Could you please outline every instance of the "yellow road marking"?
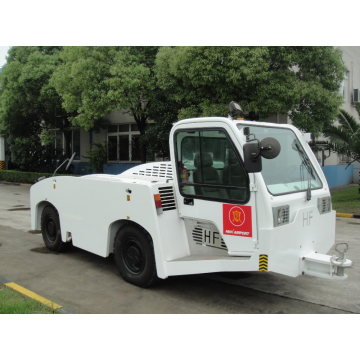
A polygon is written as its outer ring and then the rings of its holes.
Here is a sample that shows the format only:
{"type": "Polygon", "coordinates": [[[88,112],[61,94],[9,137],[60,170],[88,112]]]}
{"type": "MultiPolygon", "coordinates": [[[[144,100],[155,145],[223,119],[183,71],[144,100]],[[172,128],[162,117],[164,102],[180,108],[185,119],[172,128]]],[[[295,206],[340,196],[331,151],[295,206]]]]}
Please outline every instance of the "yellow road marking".
{"type": "Polygon", "coordinates": [[[348,214],[340,213],[336,213],[336,216],[339,217],[353,218],[353,214],[348,214]]]}
{"type": "Polygon", "coordinates": [[[34,293],[12,282],[10,283],[8,283],[4,284],[4,285],[9,287],[35,300],[40,302],[45,305],[53,309],[58,309],[64,307],[60,305],[53,302],[34,293]]]}

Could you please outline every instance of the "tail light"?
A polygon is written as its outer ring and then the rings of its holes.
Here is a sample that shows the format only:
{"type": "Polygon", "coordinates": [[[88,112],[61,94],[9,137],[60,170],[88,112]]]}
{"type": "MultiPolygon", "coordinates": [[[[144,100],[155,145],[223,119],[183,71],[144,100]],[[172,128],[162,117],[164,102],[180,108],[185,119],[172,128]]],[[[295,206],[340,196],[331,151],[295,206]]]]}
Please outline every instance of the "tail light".
{"type": "Polygon", "coordinates": [[[154,195],[155,207],[158,215],[159,215],[163,213],[163,209],[162,206],[160,194],[156,194],[154,195]]]}

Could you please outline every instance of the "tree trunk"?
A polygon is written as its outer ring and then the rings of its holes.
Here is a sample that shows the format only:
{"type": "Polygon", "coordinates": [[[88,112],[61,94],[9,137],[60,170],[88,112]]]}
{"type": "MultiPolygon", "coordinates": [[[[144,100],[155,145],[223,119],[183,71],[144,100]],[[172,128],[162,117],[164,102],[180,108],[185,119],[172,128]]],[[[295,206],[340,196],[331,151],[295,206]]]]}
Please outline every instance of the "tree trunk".
{"type": "MultiPolygon", "coordinates": [[[[134,118],[138,126],[138,127],[140,134],[140,138],[145,134],[146,122],[147,117],[141,118],[134,116],[134,118]]],[[[140,143],[140,155],[141,163],[146,163],[146,153],[147,153],[146,149],[146,145],[144,145],[140,143]]]]}
{"type": "Polygon", "coordinates": [[[142,163],[146,163],[146,145],[145,147],[142,143],[140,146],[141,162],[142,163]]]}
{"type": "Polygon", "coordinates": [[[71,148],[72,132],[71,130],[64,130],[70,127],[71,125],[68,119],[66,118],[63,123],[63,127],[60,128],[64,135],[65,141],[64,148],[65,152],[64,156],[65,156],[68,158],[72,157],[71,156],[70,151],[71,153],[71,148]]]}

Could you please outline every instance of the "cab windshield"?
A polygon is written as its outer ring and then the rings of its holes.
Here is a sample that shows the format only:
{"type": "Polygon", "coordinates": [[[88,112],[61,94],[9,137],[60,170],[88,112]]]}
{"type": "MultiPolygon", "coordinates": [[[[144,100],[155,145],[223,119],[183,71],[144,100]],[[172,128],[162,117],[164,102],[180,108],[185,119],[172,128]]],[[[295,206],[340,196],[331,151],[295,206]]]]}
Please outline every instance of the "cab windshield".
{"type": "Polygon", "coordinates": [[[254,133],[260,141],[267,137],[272,137],[278,140],[281,146],[280,154],[275,159],[268,159],[262,158],[262,175],[269,192],[274,195],[282,195],[282,194],[306,191],[311,182],[311,189],[317,189],[322,187],[322,183],[301,144],[294,133],[291,129],[260,126],[239,125],[237,125],[240,130],[246,126],[250,127],[250,133],[254,133]]]}

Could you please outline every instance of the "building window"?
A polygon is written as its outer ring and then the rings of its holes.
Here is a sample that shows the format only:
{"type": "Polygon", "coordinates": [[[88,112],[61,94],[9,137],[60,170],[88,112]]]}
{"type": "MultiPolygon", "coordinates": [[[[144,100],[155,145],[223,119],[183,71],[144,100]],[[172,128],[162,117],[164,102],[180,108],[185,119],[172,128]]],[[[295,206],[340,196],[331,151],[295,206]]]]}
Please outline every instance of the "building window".
{"type": "Polygon", "coordinates": [[[345,73],[345,77],[341,84],[339,91],[345,101],[347,101],[348,95],[348,77],[349,72],[348,71],[345,73]]]}
{"type": "MultiPolygon", "coordinates": [[[[65,155],[65,138],[63,132],[58,129],[48,131],[54,136],[54,139],[52,145],[56,152],[56,157],[59,158],[64,155],[65,155]]],[[[77,152],[76,153],[74,160],[80,160],[80,129],[76,130],[73,130],[71,134],[70,147],[70,154],[71,156],[73,152],[77,152]]]]}
{"type": "MultiPolygon", "coordinates": [[[[116,124],[108,126],[108,146],[109,152],[108,159],[109,161],[132,162],[141,162],[140,143],[140,133],[137,124],[123,124],[115,125],[116,124]]],[[[147,154],[146,159],[148,161],[155,161],[154,155],[147,154]]],[[[152,124],[148,124],[148,126],[152,126],[152,124]]]]}
{"type": "Polygon", "coordinates": [[[348,163],[350,162],[350,158],[346,155],[342,154],[339,154],[338,157],[338,163],[348,163]]]}
{"type": "Polygon", "coordinates": [[[63,132],[57,129],[55,130],[49,130],[49,132],[54,138],[52,144],[52,146],[55,150],[56,157],[57,159],[64,155],[64,145],[65,141],[64,137],[63,132]]]}
{"type": "Polygon", "coordinates": [[[75,152],[76,154],[74,158],[74,160],[80,160],[80,129],[76,129],[78,130],[73,130],[72,133],[70,147],[70,151],[71,155],[75,152]]]}

